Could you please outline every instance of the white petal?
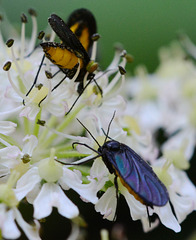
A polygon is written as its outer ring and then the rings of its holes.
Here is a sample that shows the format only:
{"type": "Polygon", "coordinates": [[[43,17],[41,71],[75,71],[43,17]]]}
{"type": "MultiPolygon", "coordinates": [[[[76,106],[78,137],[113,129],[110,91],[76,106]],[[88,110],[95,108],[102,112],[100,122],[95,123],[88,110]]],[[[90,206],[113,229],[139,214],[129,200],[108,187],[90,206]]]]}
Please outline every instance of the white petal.
{"type": "Polygon", "coordinates": [[[144,232],[148,232],[152,230],[156,227],[157,227],[160,222],[159,219],[157,219],[153,222],[150,223],[150,225],[149,225],[149,221],[148,217],[142,217],[141,219],[142,225],[144,232]]]}
{"type": "Polygon", "coordinates": [[[10,211],[5,212],[6,216],[6,219],[5,217],[4,222],[2,228],[2,233],[3,237],[5,237],[7,239],[17,239],[21,234],[15,222],[15,218],[13,209],[8,210],[10,211]]]}
{"type": "Polygon", "coordinates": [[[40,225],[38,221],[35,221],[35,225],[33,226],[24,221],[24,219],[22,217],[20,212],[16,209],[14,209],[15,214],[16,218],[16,220],[19,226],[21,227],[25,234],[28,238],[30,240],[41,240],[40,236],[39,238],[39,233],[40,225]]]}
{"type": "Polygon", "coordinates": [[[135,198],[133,195],[131,195],[125,187],[123,187],[119,190],[121,190],[121,194],[123,194],[126,200],[129,207],[131,216],[133,220],[137,220],[147,216],[147,211],[146,206],[141,203],[137,200],[135,198]]]}
{"type": "Polygon", "coordinates": [[[0,164],[0,178],[2,181],[2,178],[10,173],[9,169],[6,167],[0,164]]]}
{"type": "Polygon", "coordinates": [[[79,213],[77,206],[74,205],[66,196],[62,190],[59,186],[53,183],[45,183],[42,187],[42,188],[39,194],[35,200],[33,204],[34,206],[34,217],[38,219],[40,219],[46,217],[50,215],[52,211],[52,207],[57,207],[59,213],[64,216],[68,218],[72,218],[76,217],[79,213]]]}
{"type": "Polygon", "coordinates": [[[19,163],[19,160],[18,162],[17,158],[21,152],[18,147],[14,146],[9,146],[11,147],[6,147],[2,149],[0,149],[0,163],[5,166],[9,168],[13,168],[15,165],[19,163]]]}
{"type": "Polygon", "coordinates": [[[173,214],[170,206],[169,201],[165,206],[161,207],[154,207],[154,212],[157,213],[160,219],[160,220],[164,226],[165,225],[168,229],[169,228],[175,231],[176,232],[180,232],[181,230],[181,228],[177,220],[173,214]]]}
{"type": "Polygon", "coordinates": [[[173,193],[170,193],[170,199],[174,207],[175,212],[178,220],[180,224],[183,220],[184,221],[188,214],[194,211],[195,204],[196,198],[191,198],[187,196],[180,196],[175,193],[171,192],[173,193]]]}
{"type": "Polygon", "coordinates": [[[92,168],[91,166],[90,174],[92,178],[98,178],[96,179],[101,180],[103,177],[108,176],[109,172],[106,166],[102,160],[100,159],[96,159],[93,163],[92,168]]]}
{"type": "Polygon", "coordinates": [[[91,183],[87,184],[82,184],[82,182],[81,178],[77,173],[65,167],[63,169],[64,172],[63,177],[58,181],[62,183],[64,183],[63,182],[71,188],[75,190],[80,196],[90,202],[95,203],[98,201],[97,194],[97,185],[98,185],[97,181],[96,181],[92,179],[91,183]]]}
{"type": "Polygon", "coordinates": [[[30,120],[32,121],[35,120],[36,117],[40,110],[40,109],[36,104],[34,107],[33,103],[31,106],[25,106],[19,115],[21,117],[26,117],[30,120]]]}
{"type": "Polygon", "coordinates": [[[10,121],[0,121],[0,133],[3,134],[7,135],[10,134],[15,131],[15,130],[17,126],[18,125],[10,121]]]}
{"type": "Polygon", "coordinates": [[[32,191],[36,184],[40,182],[41,180],[40,176],[39,176],[37,167],[33,167],[35,168],[32,168],[23,175],[17,182],[16,189],[14,190],[17,198],[19,201],[25,197],[28,193],[32,191]]]}
{"type": "Polygon", "coordinates": [[[28,155],[32,156],[32,154],[36,146],[37,146],[38,142],[37,138],[33,135],[29,136],[27,135],[23,140],[24,144],[22,152],[24,153],[22,154],[30,154],[28,155]]]}
{"type": "Polygon", "coordinates": [[[117,203],[116,195],[116,191],[115,187],[111,187],[107,189],[107,190],[102,196],[99,200],[97,204],[95,206],[95,210],[100,213],[105,216],[102,218],[105,218],[111,221],[113,221],[115,216],[117,203]]]}
{"type": "Polygon", "coordinates": [[[51,102],[48,104],[47,105],[47,110],[52,114],[56,116],[61,117],[65,115],[65,114],[68,110],[68,106],[66,102],[62,100],[61,104],[51,102]]]}

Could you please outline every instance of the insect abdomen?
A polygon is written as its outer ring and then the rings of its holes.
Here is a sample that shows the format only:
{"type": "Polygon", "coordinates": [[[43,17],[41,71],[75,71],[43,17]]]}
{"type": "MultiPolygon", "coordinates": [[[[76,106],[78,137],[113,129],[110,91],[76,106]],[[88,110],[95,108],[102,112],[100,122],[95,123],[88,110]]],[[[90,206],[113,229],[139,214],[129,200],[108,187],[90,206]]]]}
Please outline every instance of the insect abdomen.
{"type": "MultiPolygon", "coordinates": [[[[78,62],[78,58],[75,54],[64,47],[63,46],[51,43],[42,43],[41,45],[44,51],[47,58],[53,63],[57,65],[61,68],[66,69],[73,69],[74,67],[78,62]]],[[[82,68],[83,66],[83,61],[80,61],[81,63],[80,67],[82,68]]]]}

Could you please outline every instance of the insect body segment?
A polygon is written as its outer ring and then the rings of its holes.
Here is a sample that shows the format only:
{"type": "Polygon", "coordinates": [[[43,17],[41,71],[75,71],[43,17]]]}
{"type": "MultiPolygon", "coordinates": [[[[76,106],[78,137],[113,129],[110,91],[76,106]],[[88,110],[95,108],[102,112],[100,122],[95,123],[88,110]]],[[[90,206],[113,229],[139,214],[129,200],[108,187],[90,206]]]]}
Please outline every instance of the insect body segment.
{"type": "MultiPolygon", "coordinates": [[[[66,48],[67,47],[61,44],[49,42],[50,43],[42,43],[42,46],[46,56],[52,62],[61,68],[66,69],[73,69],[76,65],[78,62],[78,57],[70,50],[66,48]]],[[[81,61],[81,64],[80,66],[82,69],[83,65],[83,61],[81,61]]]]}

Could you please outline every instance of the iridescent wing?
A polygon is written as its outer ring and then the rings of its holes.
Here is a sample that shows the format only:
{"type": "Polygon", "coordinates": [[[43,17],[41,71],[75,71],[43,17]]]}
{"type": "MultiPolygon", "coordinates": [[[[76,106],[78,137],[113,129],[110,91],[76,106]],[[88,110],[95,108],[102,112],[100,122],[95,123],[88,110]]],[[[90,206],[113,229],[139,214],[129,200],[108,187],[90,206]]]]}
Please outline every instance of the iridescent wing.
{"type": "Polygon", "coordinates": [[[164,206],[168,202],[169,198],[167,190],[163,183],[160,181],[152,169],[139,155],[126,145],[120,143],[120,149],[117,151],[108,151],[108,159],[112,165],[117,175],[119,176],[122,183],[128,190],[132,194],[136,197],[135,198],[144,204],[151,207],[156,206],[164,206]]]}

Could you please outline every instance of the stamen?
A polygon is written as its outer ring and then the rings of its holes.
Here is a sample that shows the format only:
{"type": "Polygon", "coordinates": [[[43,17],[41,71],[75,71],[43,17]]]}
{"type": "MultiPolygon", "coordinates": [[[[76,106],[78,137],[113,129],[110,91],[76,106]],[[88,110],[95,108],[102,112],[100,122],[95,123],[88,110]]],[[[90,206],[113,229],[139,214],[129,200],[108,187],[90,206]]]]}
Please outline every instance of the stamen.
{"type": "Polygon", "coordinates": [[[104,89],[103,95],[105,95],[109,92],[110,92],[113,87],[114,87],[121,77],[122,76],[119,71],[118,71],[114,78],[113,79],[108,85],[105,90],[104,89]]]}
{"type": "Polygon", "coordinates": [[[11,116],[9,115],[12,114],[19,112],[21,109],[22,111],[23,106],[21,104],[19,107],[9,110],[10,111],[1,112],[1,117],[11,116]]]}
{"type": "Polygon", "coordinates": [[[10,49],[11,47],[11,54],[13,62],[15,65],[19,74],[20,79],[21,77],[22,82],[25,82],[24,76],[22,71],[15,56],[14,50],[13,47],[14,41],[13,39],[9,39],[6,43],[6,44],[10,49]]]}
{"type": "Polygon", "coordinates": [[[0,139],[0,143],[1,143],[7,147],[13,146],[10,144],[6,141],[1,138],[0,139]]]}
{"type": "Polygon", "coordinates": [[[89,74],[89,72],[86,72],[86,73],[83,80],[83,86],[86,86],[87,78],[89,74]]]}
{"type": "Polygon", "coordinates": [[[22,24],[21,31],[21,49],[20,58],[22,65],[24,61],[25,42],[25,25],[27,22],[27,18],[25,14],[22,14],[21,17],[22,24]]]}
{"type": "MultiPolygon", "coordinates": [[[[121,71],[119,71],[118,71],[118,72],[110,83],[109,83],[104,92],[104,96],[105,95],[110,91],[111,91],[111,90],[116,84],[120,79],[121,75],[122,76],[122,80],[124,79],[124,75],[122,75],[121,71]]],[[[121,70],[123,67],[123,70],[125,66],[127,61],[126,57],[123,57],[122,61],[119,66],[120,66],[120,69],[119,70],[121,70]]]]}
{"type": "Polygon", "coordinates": [[[100,36],[96,34],[95,36],[95,33],[92,37],[93,43],[92,47],[91,60],[94,61],[95,61],[96,57],[97,49],[97,41],[100,37],[100,36]]]}
{"type": "Polygon", "coordinates": [[[11,66],[11,62],[7,62],[4,66],[3,68],[6,72],[7,70],[8,75],[8,79],[10,83],[14,90],[21,98],[26,99],[26,96],[21,93],[15,85],[12,80],[10,75],[10,71],[9,70],[11,66]]]}
{"type": "Polygon", "coordinates": [[[45,127],[50,131],[58,135],[71,140],[78,141],[82,141],[83,139],[83,137],[70,135],[65,133],[60,132],[52,128],[51,128],[46,124],[45,123],[45,127]]]}
{"type": "Polygon", "coordinates": [[[34,50],[37,37],[37,17],[36,19],[37,14],[36,14],[35,10],[31,9],[28,10],[30,11],[28,11],[31,16],[32,22],[32,31],[31,38],[28,49],[29,50],[29,54],[30,53],[34,50]]]}
{"type": "Polygon", "coordinates": [[[106,70],[115,69],[116,69],[116,66],[118,66],[120,59],[122,51],[121,47],[120,50],[118,46],[118,49],[116,46],[116,49],[113,59],[111,63],[107,68],[106,70]]]}

